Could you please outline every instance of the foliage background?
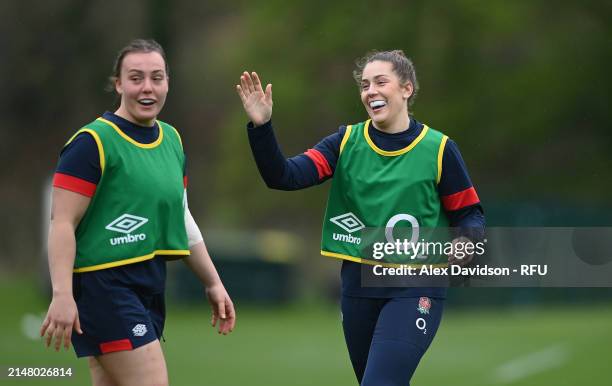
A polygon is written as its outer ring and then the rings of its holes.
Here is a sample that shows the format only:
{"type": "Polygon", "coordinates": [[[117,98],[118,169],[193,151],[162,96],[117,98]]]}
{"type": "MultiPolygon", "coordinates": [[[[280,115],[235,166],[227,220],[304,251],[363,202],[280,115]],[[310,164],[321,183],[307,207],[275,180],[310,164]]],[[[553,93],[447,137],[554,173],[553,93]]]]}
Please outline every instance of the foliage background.
{"type": "MultiPolygon", "coordinates": [[[[44,225],[48,221],[43,196],[63,144],[79,127],[115,106],[114,96],[103,90],[117,51],[134,37],[155,37],[167,50],[171,72],[171,91],[161,118],[180,129],[188,156],[190,183],[190,208],[204,231],[269,230],[290,232],[301,241],[295,253],[301,286],[312,299],[334,298],[338,292],[330,278],[336,274],[337,265],[318,258],[318,235],[329,184],[291,193],[272,191],[264,186],[253,163],[245,131],[246,118],[233,88],[243,70],[255,70],[274,87],[274,125],[287,157],[302,152],[342,125],[366,118],[351,74],[354,60],[372,49],[403,49],[415,63],[421,89],[412,111],[416,118],[447,134],[458,143],[483,203],[489,225],[574,226],[610,226],[612,175],[611,97],[612,5],[609,1],[432,1],[243,1],[139,0],[129,1],[0,1],[0,49],[1,54],[0,133],[0,278],[20,278],[33,285],[44,278],[44,225]]],[[[598,299],[595,309],[609,309],[609,292],[555,291],[554,301],[571,311],[574,303],[598,299]]],[[[544,304],[550,296],[532,292],[509,291],[516,302],[544,304]]],[[[43,292],[27,306],[42,311],[45,297],[43,292]]],[[[472,293],[457,296],[458,303],[468,304],[472,293]]],[[[18,319],[17,310],[7,306],[9,316],[18,319]]]]}

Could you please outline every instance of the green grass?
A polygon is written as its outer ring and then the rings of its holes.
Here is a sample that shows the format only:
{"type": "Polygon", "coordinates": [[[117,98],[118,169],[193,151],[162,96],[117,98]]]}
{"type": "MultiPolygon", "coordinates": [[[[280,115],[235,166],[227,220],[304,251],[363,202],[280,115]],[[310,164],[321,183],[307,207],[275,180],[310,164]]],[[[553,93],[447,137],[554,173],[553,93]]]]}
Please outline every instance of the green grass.
{"type": "MultiPolygon", "coordinates": [[[[412,381],[412,385],[538,385],[608,385],[612,372],[609,363],[612,352],[612,307],[598,304],[584,307],[526,308],[447,312],[434,342],[422,361],[412,381]],[[509,366],[510,376],[520,374],[516,379],[505,378],[499,373],[504,365],[509,366]],[[530,366],[531,372],[523,371],[530,366]]],[[[356,385],[344,344],[337,307],[330,305],[315,305],[268,308],[238,307],[238,328],[229,336],[219,336],[209,325],[209,313],[207,305],[170,308],[166,328],[164,346],[172,385],[309,385],[356,385]]],[[[7,379],[4,373],[0,377],[0,385],[86,385],[89,381],[86,361],[76,359],[73,352],[56,353],[43,347],[42,343],[25,337],[20,326],[24,314],[46,312],[47,303],[36,291],[32,282],[3,279],[0,285],[0,303],[4,311],[0,319],[0,328],[4,333],[0,345],[0,366],[31,366],[51,366],[74,367],[74,376],[70,379],[7,379]]]]}

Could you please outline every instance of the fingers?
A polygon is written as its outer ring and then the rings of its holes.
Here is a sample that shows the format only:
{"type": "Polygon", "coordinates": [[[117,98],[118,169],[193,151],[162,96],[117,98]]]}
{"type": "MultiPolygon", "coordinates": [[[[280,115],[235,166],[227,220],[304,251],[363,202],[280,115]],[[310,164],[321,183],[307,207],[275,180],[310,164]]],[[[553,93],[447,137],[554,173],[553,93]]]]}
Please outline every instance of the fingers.
{"type": "Polygon", "coordinates": [[[236,320],[234,307],[230,299],[228,298],[225,303],[226,318],[221,320],[219,328],[219,332],[226,335],[234,330],[236,320]]]}
{"type": "Polygon", "coordinates": [[[247,99],[241,86],[240,85],[236,85],[236,90],[243,104],[244,106],[245,104],[247,99]]]}
{"type": "MultiPolygon", "coordinates": [[[[242,99],[246,100],[251,93],[260,92],[264,93],[259,76],[256,72],[250,72],[244,71],[240,77],[240,88],[237,84],[237,90],[242,99]]],[[[266,91],[269,90],[267,86],[266,91]]]]}
{"type": "Polygon", "coordinates": [[[267,102],[271,104],[272,102],[272,84],[267,84],[265,92],[265,97],[267,102]]]}
{"type": "Polygon", "coordinates": [[[261,87],[261,82],[256,72],[252,72],[252,77],[254,85],[255,90],[259,92],[259,91],[263,92],[262,85],[261,87]]]}
{"type": "Polygon", "coordinates": [[[71,339],[72,329],[66,328],[64,331],[63,337],[64,341],[64,347],[67,351],[70,347],[71,343],[71,339]]]}
{"type": "Polygon", "coordinates": [[[215,327],[217,323],[218,319],[217,312],[215,311],[213,311],[213,313],[211,317],[211,323],[212,327],[215,327]]]}
{"type": "Polygon", "coordinates": [[[42,326],[41,324],[40,335],[41,337],[44,336],[46,331],[50,324],[50,319],[48,315],[47,316],[43,322],[42,326]]]}
{"type": "Polygon", "coordinates": [[[232,332],[235,326],[236,320],[236,316],[234,306],[232,302],[228,300],[227,305],[227,309],[228,317],[229,321],[228,332],[232,332]]]}
{"type": "Polygon", "coordinates": [[[62,341],[65,335],[65,331],[68,329],[64,327],[61,327],[56,329],[54,334],[53,336],[55,340],[55,342],[54,347],[56,352],[59,351],[62,343],[62,341]]]}
{"type": "Polygon", "coordinates": [[[48,327],[46,330],[45,342],[45,346],[48,347],[51,345],[52,338],[55,331],[55,324],[51,322],[50,322],[48,327]]]}
{"type": "Polygon", "coordinates": [[[74,328],[75,330],[78,334],[83,334],[83,332],[80,325],[80,321],[78,315],[78,313],[75,320],[74,328]]]}
{"type": "Polygon", "coordinates": [[[253,80],[251,76],[248,72],[245,71],[243,74],[244,83],[243,88],[244,86],[249,93],[254,93],[256,90],[253,80]]]}
{"type": "Polygon", "coordinates": [[[243,73],[240,77],[240,83],[241,89],[246,97],[249,98],[247,97],[251,94],[247,81],[247,77],[249,76],[247,72],[243,72],[243,73]]]}
{"type": "Polygon", "coordinates": [[[219,314],[221,319],[226,319],[225,305],[225,301],[222,301],[217,304],[218,314],[219,314]]]}
{"type": "Polygon", "coordinates": [[[225,303],[224,301],[220,301],[220,302],[216,304],[217,312],[217,314],[220,320],[218,333],[223,333],[223,328],[225,324],[226,315],[225,310],[225,303]]]}
{"type": "Polygon", "coordinates": [[[219,328],[218,332],[222,334],[222,327],[224,326],[226,317],[225,310],[225,304],[222,300],[221,302],[217,303],[216,308],[217,306],[217,314],[221,321],[219,324],[219,328]]]}

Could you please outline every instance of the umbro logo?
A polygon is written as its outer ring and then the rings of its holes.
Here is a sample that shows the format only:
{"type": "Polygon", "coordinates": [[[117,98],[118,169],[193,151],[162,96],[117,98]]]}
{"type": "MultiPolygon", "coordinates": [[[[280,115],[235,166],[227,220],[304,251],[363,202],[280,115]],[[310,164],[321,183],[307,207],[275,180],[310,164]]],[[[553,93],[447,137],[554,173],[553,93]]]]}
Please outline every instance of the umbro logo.
{"type": "Polygon", "coordinates": [[[109,230],[118,232],[128,234],[134,231],[139,228],[143,225],[148,222],[149,219],[129,214],[124,214],[119,217],[108,224],[105,228],[109,230]]]}
{"type": "Polygon", "coordinates": [[[145,324],[138,324],[134,326],[132,330],[134,336],[140,337],[144,336],[147,332],[148,331],[145,324]]]}
{"type": "Polygon", "coordinates": [[[146,234],[142,233],[133,235],[131,233],[145,224],[150,220],[146,218],[128,214],[124,214],[119,217],[107,225],[105,229],[125,234],[125,235],[109,239],[110,244],[114,246],[133,243],[146,240],[146,234]]]}
{"type": "Polygon", "coordinates": [[[351,212],[350,212],[332,218],[329,220],[333,223],[337,225],[348,233],[352,233],[359,230],[365,228],[365,225],[351,212]]]}

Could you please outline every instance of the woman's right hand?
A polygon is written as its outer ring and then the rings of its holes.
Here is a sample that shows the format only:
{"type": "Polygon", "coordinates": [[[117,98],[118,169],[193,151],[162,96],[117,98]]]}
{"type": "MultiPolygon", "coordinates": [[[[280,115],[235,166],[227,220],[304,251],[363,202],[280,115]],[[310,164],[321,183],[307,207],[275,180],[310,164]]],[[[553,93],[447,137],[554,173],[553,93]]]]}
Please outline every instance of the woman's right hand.
{"type": "Polygon", "coordinates": [[[72,294],[56,294],[53,298],[48,310],[46,317],[41,327],[40,335],[45,337],[45,343],[48,348],[52,343],[55,338],[54,348],[58,352],[63,342],[65,349],[69,349],[71,342],[71,336],[73,329],[79,334],[83,333],[80,326],[77,307],[72,294]]]}
{"type": "Polygon", "coordinates": [[[270,120],[272,113],[272,108],[273,104],[272,97],[272,84],[267,84],[265,91],[263,89],[259,78],[256,72],[249,73],[245,71],[240,78],[240,85],[235,86],[242,101],[244,109],[248,116],[255,126],[261,126],[270,120]]]}

